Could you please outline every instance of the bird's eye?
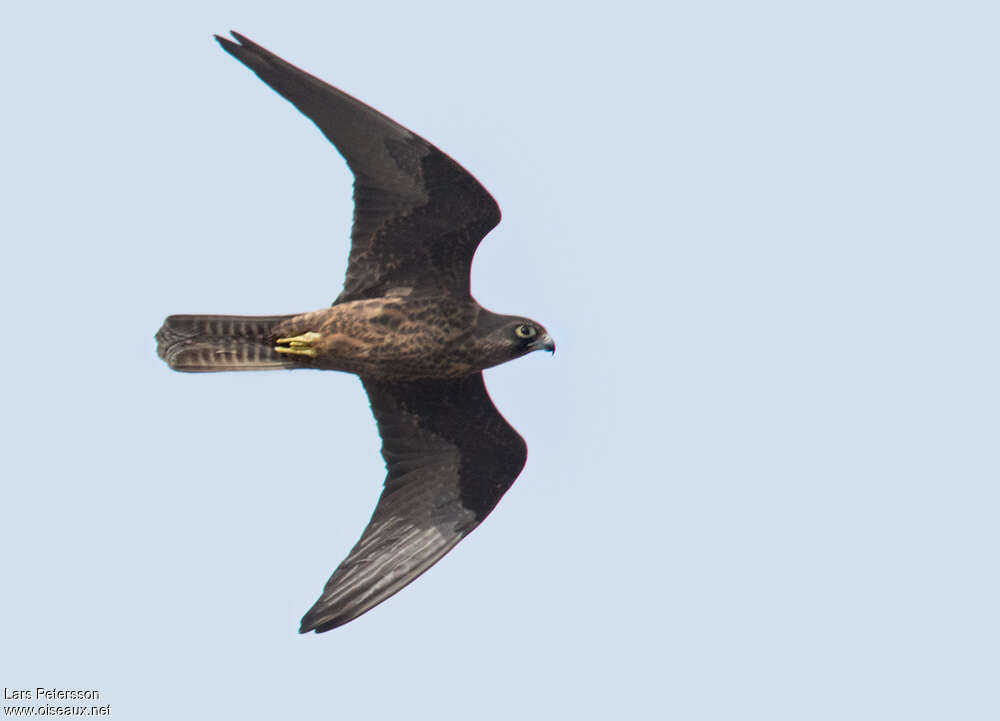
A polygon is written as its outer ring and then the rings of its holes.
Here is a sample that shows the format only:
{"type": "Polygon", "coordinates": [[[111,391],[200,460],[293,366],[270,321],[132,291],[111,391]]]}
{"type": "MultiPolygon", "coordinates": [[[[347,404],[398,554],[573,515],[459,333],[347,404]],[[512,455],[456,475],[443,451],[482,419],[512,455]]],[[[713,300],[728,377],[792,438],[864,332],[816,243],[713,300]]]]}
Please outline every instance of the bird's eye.
{"type": "Polygon", "coordinates": [[[515,334],[518,338],[525,339],[530,339],[536,336],[537,332],[536,328],[534,326],[527,324],[520,324],[515,329],[515,334]]]}

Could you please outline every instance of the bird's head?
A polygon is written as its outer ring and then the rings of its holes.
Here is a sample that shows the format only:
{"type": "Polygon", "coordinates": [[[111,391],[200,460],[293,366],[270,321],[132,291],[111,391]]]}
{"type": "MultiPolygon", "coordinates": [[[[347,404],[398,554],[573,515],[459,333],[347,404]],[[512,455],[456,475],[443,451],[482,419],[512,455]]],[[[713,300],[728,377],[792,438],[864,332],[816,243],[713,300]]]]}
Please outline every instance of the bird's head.
{"type": "Polygon", "coordinates": [[[511,360],[537,350],[543,350],[555,353],[555,342],[543,326],[537,322],[520,316],[501,316],[489,313],[489,317],[481,320],[479,330],[479,345],[484,355],[488,367],[511,360]]]}

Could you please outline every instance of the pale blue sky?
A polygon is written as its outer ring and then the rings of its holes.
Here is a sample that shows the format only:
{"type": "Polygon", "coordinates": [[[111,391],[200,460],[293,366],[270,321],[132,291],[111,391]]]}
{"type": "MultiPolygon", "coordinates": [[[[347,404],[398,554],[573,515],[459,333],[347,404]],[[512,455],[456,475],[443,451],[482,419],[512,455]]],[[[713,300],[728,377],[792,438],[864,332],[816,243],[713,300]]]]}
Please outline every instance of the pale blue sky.
{"type": "Polygon", "coordinates": [[[4,11],[0,297],[8,315],[0,342],[3,401],[1,686],[99,688],[118,719],[661,718],[689,720],[998,719],[1000,405],[997,284],[1000,238],[996,10],[991,2],[717,2],[673,4],[395,3],[19,3],[4,11]],[[472,289],[487,308],[540,319],[560,344],[554,359],[539,353],[486,373],[492,397],[530,445],[526,471],[481,528],[409,589],[345,627],[320,636],[296,634],[298,621],[367,522],[383,478],[378,439],[360,383],[345,374],[298,372],[189,376],[170,372],[155,355],[153,334],[168,313],[287,313],[324,307],[340,291],[351,216],[350,173],[316,128],[210,39],[232,28],[373,105],[441,147],[472,171],[498,199],[505,217],[478,252],[472,289]]]}

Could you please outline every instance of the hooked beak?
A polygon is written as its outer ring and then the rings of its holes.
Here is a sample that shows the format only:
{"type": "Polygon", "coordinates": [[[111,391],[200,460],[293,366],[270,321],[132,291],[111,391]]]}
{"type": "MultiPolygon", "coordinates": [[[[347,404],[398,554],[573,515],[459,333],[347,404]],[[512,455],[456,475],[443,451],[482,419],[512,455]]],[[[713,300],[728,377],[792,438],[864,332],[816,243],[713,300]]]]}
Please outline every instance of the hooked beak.
{"type": "Polygon", "coordinates": [[[531,351],[540,350],[545,350],[554,354],[556,346],[554,341],[548,333],[546,333],[528,346],[531,351]]]}

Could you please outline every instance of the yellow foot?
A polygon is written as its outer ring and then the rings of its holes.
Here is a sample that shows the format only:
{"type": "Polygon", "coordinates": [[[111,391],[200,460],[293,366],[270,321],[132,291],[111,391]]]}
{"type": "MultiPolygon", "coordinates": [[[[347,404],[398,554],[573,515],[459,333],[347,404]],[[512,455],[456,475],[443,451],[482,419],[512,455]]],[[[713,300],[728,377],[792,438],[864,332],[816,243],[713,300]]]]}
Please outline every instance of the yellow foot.
{"type": "Polygon", "coordinates": [[[318,341],[322,336],[318,333],[310,331],[294,337],[276,339],[278,344],[283,344],[287,343],[288,347],[277,346],[275,349],[278,353],[307,356],[311,358],[316,358],[319,352],[312,344],[318,341]]]}

